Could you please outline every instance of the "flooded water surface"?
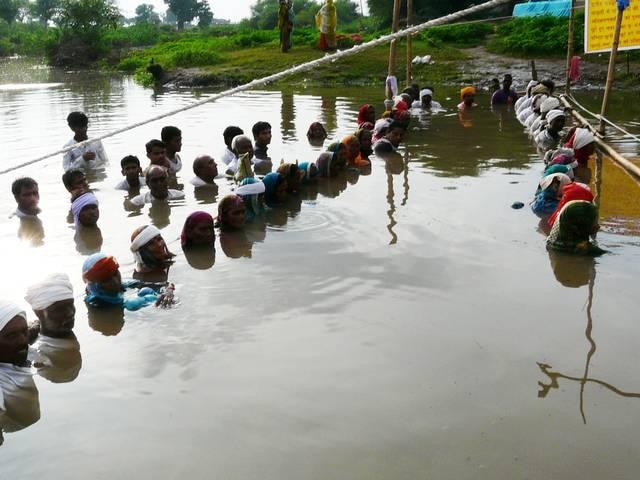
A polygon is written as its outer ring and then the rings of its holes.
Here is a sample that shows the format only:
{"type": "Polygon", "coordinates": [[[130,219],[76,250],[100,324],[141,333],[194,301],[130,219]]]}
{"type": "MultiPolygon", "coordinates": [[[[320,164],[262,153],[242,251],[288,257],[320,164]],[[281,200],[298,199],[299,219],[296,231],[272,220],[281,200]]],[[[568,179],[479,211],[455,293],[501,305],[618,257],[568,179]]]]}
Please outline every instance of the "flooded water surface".
{"type": "MultiPolygon", "coordinates": [[[[178,240],[186,215],[197,209],[217,213],[217,201],[234,187],[228,179],[217,178],[218,189],[193,193],[191,161],[202,152],[219,159],[223,149],[222,130],[236,124],[248,132],[258,119],[272,123],[273,138],[269,151],[274,162],[314,160],[321,150],[307,143],[306,132],[311,121],[323,121],[332,140],[353,132],[359,105],[372,102],[382,112],[382,88],[308,89],[298,87],[241,93],[103,141],[111,163],[90,179],[100,203],[100,235],[79,236],[67,219],[69,198],[60,181],[62,161],[60,156],[0,177],[4,197],[0,237],[3,253],[2,297],[21,299],[28,284],[48,271],[68,272],[77,294],[76,334],[80,346],[56,375],[35,375],[36,390],[24,402],[40,410],[13,432],[5,432],[0,452],[1,478],[85,478],[374,479],[456,478],[461,479],[633,479],[640,469],[640,331],[637,280],[640,274],[638,187],[609,162],[604,163],[600,245],[611,252],[599,258],[574,258],[548,253],[538,219],[528,208],[512,210],[511,203],[531,200],[543,165],[513,114],[490,112],[487,95],[478,98],[483,108],[463,127],[454,108],[459,99],[452,88],[435,89],[447,112],[414,117],[398,158],[387,161],[374,157],[370,175],[348,174],[322,183],[267,215],[266,228],[249,228],[244,236],[216,244],[215,258],[185,258],[178,240]],[[167,311],[151,307],[119,317],[86,312],[80,266],[88,253],[100,250],[117,258],[126,277],[134,270],[128,239],[135,227],[156,224],[178,258],[169,273],[180,303],[167,311]],[[125,210],[123,193],[112,189],[121,178],[119,160],[131,153],[146,161],[144,146],[166,124],[183,129],[183,168],[177,177],[187,197],[165,209],[125,210]],[[22,226],[9,216],[14,207],[9,184],[20,175],[34,176],[40,184],[42,226],[22,226]]],[[[60,148],[71,136],[64,118],[76,108],[89,113],[91,137],[187,104],[212,92],[204,91],[151,92],[124,78],[88,72],[61,72],[4,62],[0,78],[2,169],[60,148]]],[[[631,129],[639,112],[630,109],[615,118],[631,129]]],[[[630,143],[624,153],[636,155],[630,143]]]]}

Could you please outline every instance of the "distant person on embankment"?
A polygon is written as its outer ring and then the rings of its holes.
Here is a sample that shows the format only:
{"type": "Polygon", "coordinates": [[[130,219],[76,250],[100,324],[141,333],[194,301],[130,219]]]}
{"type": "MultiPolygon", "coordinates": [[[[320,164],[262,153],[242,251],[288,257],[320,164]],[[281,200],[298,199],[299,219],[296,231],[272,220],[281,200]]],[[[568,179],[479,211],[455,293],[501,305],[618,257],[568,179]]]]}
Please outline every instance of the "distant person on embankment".
{"type": "Polygon", "coordinates": [[[291,0],[280,0],[279,4],[278,23],[278,27],[280,31],[280,48],[282,53],[288,52],[291,48],[291,35],[293,27],[293,19],[292,4],[291,0]]]}
{"type": "MultiPolygon", "coordinates": [[[[101,142],[97,140],[83,146],[72,149],[63,155],[63,167],[65,171],[76,168],[82,168],[93,167],[107,162],[107,157],[101,142]]],[[[74,137],[64,145],[64,148],[70,147],[78,143],[88,140],[87,132],[88,126],[88,117],[82,112],[76,111],[70,113],[67,118],[68,127],[74,132],[74,137]]]]}
{"type": "Polygon", "coordinates": [[[514,105],[518,98],[517,92],[511,88],[512,82],[513,82],[511,74],[505,74],[503,80],[502,84],[502,88],[495,91],[492,96],[491,101],[491,105],[514,105]]]}
{"type": "Polygon", "coordinates": [[[337,11],[333,0],[326,0],[326,2],[317,13],[315,18],[317,27],[320,31],[320,35],[319,46],[322,51],[335,50],[337,47],[336,35],[337,19],[337,11]]]}

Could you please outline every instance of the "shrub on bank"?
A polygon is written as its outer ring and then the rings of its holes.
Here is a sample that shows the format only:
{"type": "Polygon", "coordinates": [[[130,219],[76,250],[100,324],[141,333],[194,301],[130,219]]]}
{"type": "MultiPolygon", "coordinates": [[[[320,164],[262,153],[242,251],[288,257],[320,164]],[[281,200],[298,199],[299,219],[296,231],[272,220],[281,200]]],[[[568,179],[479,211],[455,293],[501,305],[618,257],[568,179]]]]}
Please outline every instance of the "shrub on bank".
{"type": "Polygon", "coordinates": [[[470,24],[450,25],[440,26],[429,28],[421,34],[423,39],[438,42],[445,43],[458,48],[468,48],[477,46],[483,43],[487,36],[495,31],[492,25],[481,23],[468,23],[470,24]]]}

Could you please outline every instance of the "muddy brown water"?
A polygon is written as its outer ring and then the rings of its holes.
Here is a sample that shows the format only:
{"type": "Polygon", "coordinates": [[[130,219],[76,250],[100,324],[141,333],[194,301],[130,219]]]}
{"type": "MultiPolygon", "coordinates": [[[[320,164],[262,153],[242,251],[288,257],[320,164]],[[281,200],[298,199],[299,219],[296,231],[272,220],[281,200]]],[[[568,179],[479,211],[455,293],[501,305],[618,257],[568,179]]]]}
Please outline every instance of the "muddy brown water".
{"type": "MultiPolygon", "coordinates": [[[[542,168],[533,148],[513,115],[492,113],[483,94],[471,128],[462,127],[454,109],[457,99],[454,89],[437,88],[436,98],[448,109],[444,114],[417,116],[396,161],[373,159],[372,174],[337,178],[270,215],[265,229],[250,229],[242,243],[223,248],[218,241],[214,266],[199,258],[192,269],[177,241],[185,217],[196,208],[216,212],[216,202],[233,187],[225,178],[217,179],[218,191],[194,195],[190,162],[199,152],[221,156],[223,127],[236,123],[247,131],[257,119],[273,124],[272,159],[313,160],[320,150],[307,144],[305,133],[311,121],[321,120],[335,139],[352,132],[359,104],[372,101],[381,110],[381,88],[303,89],[251,91],[140,128],[103,142],[111,162],[91,183],[101,203],[100,236],[77,243],[67,217],[68,197],[60,182],[61,157],[0,177],[4,197],[0,227],[3,265],[2,296],[20,300],[29,281],[50,270],[69,273],[78,296],[75,328],[83,358],[76,380],[56,383],[37,375],[41,419],[21,431],[6,433],[0,452],[0,478],[90,478],[379,479],[454,478],[567,479],[636,478],[640,463],[640,403],[638,293],[640,258],[637,214],[622,207],[638,203],[637,189],[623,174],[602,195],[603,206],[624,205],[605,219],[597,240],[612,253],[594,260],[550,255],[530,209],[512,210],[510,204],[531,199],[542,168]],[[135,227],[152,221],[159,226],[178,259],[170,272],[181,303],[169,310],[149,308],[123,316],[89,315],[81,299],[83,253],[97,248],[118,258],[124,275],[133,271],[128,238],[135,227]],[[182,128],[184,168],[179,176],[187,197],[167,210],[125,212],[122,193],[112,189],[120,177],[118,159],[129,153],[144,158],[144,145],[168,123],[182,128]],[[38,247],[19,239],[9,184],[18,175],[33,175],[40,183],[44,238],[38,247]]],[[[90,134],[98,134],[186,104],[209,92],[170,91],[154,94],[129,79],[88,72],[62,72],[28,66],[4,61],[1,85],[3,168],[60,147],[70,136],[64,118],[73,108],[90,112],[90,134]]],[[[639,109],[622,93],[611,114],[632,129],[639,109]]],[[[635,155],[635,145],[620,140],[621,149],[635,155]]],[[[597,103],[596,93],[585,93],[582,100],[597,103]]],[[[616,166],[605,163],[604,177],[616,166]]]]}

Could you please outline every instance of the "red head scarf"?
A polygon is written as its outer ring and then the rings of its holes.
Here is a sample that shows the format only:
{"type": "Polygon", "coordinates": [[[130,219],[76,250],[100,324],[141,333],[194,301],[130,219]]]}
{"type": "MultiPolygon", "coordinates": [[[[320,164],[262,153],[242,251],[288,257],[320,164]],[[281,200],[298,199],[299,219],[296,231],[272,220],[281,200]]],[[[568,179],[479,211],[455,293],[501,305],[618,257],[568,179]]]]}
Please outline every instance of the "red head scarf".
{"type": "Polygon", "coordinates": [[[186,219],[181,234],[181,243],[182,247],[188,246],[190,240],[188,232],[192,230],[194,227],[200,223],[207,222],[213,222],[213,217],[209,214],[205,212],[201,211],[196,211],[189,215],[186,219]]]}
{"type": "Polygon", "coordinates": [[[568,185],[563,188],[563,194],[559,203],[556,209],[548,220],[548,225],[552,227],[556,219],[562,209],[569,201],[580,200],[592,202],[594,197],[588,186],[581,183],[575,182],[568,185]]]}

